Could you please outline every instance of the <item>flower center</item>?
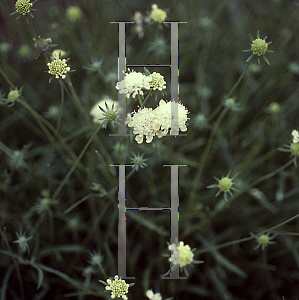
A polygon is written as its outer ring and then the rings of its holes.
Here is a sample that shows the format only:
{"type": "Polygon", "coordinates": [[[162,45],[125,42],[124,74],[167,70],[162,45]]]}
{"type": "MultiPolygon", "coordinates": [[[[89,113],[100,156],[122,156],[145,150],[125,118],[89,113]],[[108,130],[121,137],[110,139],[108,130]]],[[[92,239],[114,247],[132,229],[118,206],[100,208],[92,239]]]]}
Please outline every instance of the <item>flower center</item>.
{"type": "Polygon", "coordinates": [[[267,52],[268,46],[265,40],[260,39],[256,39],[252,42],[251,46],[251,50],[252,50],[254,55],[260,56],[265,54],[267,52]]]}

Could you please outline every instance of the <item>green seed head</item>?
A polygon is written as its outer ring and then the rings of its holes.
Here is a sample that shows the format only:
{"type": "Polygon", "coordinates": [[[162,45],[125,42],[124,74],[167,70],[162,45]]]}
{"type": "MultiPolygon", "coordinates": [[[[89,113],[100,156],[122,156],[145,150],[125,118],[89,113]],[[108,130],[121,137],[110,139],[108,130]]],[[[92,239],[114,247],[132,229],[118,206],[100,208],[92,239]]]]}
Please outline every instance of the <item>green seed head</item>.
{"type": "Polygon", "coordinates": [[[232,187],[233,184],[231,179],[227,177],[222,178],[219,182],[219,186],[218,184],[219,189],[223,192],[229,192],[231,187],[232,187]]]}
{"type": "Polygon", "coordinates": [[[265,54],[267,52],[268,46],[265,40],[260,39],[256,39],[252,42],[251,47],[251,49],[254,55],[261,56],[265,54]]]}
{"type": "Polygon", "coordinates": [[[299,156],[299,143],[292,143],[290,148],[291,152],[292,155],[295,156],[299,156]]]}
{"type": "Polygon", "coordinates": [[[274,114],[279,112],[281,108],[280,104],[276,102],[272,102],[271,104],[270,102],[269,108],[268,106],[269,112],[274,114]]]}
{"type": "Polygon", "coordinates": [[[18,99],[20,95],[18,90],[13,90],[9,92],[8,97],[8,101],[9,99],[12,103],[18,99]]]}
{"type": "Polygon", "coordinates": [[[269,237],[265,234],[263,234],[259,236],[257,241],[259,241],[257,242],[261,245],[267,245],[269,242],[269,237]]]}
{"type": "Polygon", "coordinates": [[[107,110],[105,114],[107,120],[112,122],[116,120],[117,119],[117,115],[115,111],[111,110],[107,110]]]}
{"type": "Polygon", "coordinates": [[[29,0],[17,0],[16,4],[15,5],[16,11],[20,14],[24,15],[24,16],[30,12],[30,8],[31,8],[33,4],[29,2],[31,1],[29,0]]]}
{"type": "Polygon", "coordinates": [[[229,98],[227,99],[226,99],[225,103],[229,108],[233,108],[234,107],[236,103],[234,99],[233,98],[229,98]]]}

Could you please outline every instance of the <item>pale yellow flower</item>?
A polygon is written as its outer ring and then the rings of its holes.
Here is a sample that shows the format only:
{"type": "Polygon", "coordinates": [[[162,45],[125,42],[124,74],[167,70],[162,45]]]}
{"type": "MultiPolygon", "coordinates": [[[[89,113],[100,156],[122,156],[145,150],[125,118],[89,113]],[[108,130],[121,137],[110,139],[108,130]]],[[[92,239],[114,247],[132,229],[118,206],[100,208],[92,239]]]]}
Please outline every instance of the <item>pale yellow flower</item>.
{"type": "Polygon", "coordinates": [[[169,250],[171,250],[172,254],[171,253],[171,258],[169,258],[173,266],[178,264],[178,260],[179,261],[179,265],[180,267],[184,267],[192,263],[194,255],[189,245],[184,245],[184,241],[180,241],[179,246],[177,246],[174,244],[173,244],[169,246],[169,250]]]}
{"type": "Polygon", "coordinates": [[[137,94],[143,95],[143,89],[145,89],[149,90],[150,88],[150,81],[153,79],[149,76],[147,76],[140,72],[137,72],[133,71],[125,74],[125,79],[117,83],[116,88],[119,92],[121,94],[126,94],[127,99],[128,98],[132,95],[134,99],[135,98],[137,94]]]}

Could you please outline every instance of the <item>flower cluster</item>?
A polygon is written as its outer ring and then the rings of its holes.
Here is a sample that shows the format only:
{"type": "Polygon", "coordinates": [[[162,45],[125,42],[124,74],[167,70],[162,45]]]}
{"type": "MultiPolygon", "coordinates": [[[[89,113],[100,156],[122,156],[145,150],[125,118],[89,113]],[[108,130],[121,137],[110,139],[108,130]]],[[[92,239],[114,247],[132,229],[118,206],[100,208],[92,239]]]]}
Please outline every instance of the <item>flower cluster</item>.
{"type": "Polygon", "coordinates": [[[143,95],[143,89],[145,89],[149,90],[150,88],[150,81],[153,79],[149,76],[147,76],[140,72],[137,72],[133,71],[125,74],[125,79],[117,83],[116,88],[117,89],[118,89],[120,94],[126,94],[127,99],[128,98],[132,95],[134,99],[135,98],[137,94],[143,95]]]}
{"type": "Polygon", "coordinates": [[[154,136],[156,135],[160,138],[168,134],[169,129],[173,129],[174,134],[178,134],[179,130],[183,131],[187,131],[186,123],[188,119],[187,115],[188,111],[182,104],[178,103],[178,125],[175,129],[173,124],[171,124],[171,119],[174,119],[174,116],[171,116],[171,104],[177,105],[173,102],[168,102],[167,104],[164,100],[160,100],[159,105],[156,109],[148,108],[139,109],[138,112],[133,112],[133,117],[129,120],[128,125],[130,127],[134,127],[133,133],[136,134],[135,140],[140,144],[143,142],[144,135],[146,138],[146,142],[149,143],[152,141],[154,136]]]}
{"type": "Polygon", "coordinates": [[[152,80],[150,82],[150,86],[153,90],[157,90],[162,91],[164,89],[166,89],[166,83],[163,76],[159,73],[153,72],[153,73],[148,76],[150,76],[152,80]]]}
{"type": "Polygon", "coordinates": [[[297,130],[293,130],[292,133],[293,139],[293,143],[299,143],[299,132],[297,130]]]}
{"type": "Polygon", "coordinates": [[[158,8],[158,5],[154,4],[152,6],[152,10],[150,14],[151,18],[152,18],[152,20],[158,23],[160,23],[164,22],[167,17],[167,15],[165,11],[161,9],[158,8]]]}
{"type": "Polygon", "coordinates": [[[138,11],[136,12],[135,13],[133,17],[134,22],[136,23],[135,30],[135,31],[138,35],[138,36],[140,39],[143,38],[144,31],[143,29],[142,22],[143,24],[142,17],[142,13],[138,11]]]}
{"type": "Polygon", "coordinates": [[[235,177],[236,179],[237,173],[234,177],[230,178],[228,173],[226,176],[219,179],[217,177],[213,177],[218,181],[218,184],[214,184],[207,187],[208,188],[219,188],[218,192],[216,194],[216,198],[222,191],[224,194],[224,198],[227,202],[228,201],[227,196],[228,192],[232,197],[232,191],[238,191],[237,189],[233,187],[234,181],[235,177]]]}
{"type": "Polygon", "coordinates": [[[293,130],[292,132],[293,140],[289,145],[284,145],[284,147],[282,148],[277,148],[281,151],[285,152],[289,152],[291,153],[291,157],[294,156],[294,165],[297,166],[297,162],[299,155],[299,133],[297,130],[293,130]]]}
{"type": "Polygon", "coordinates": [[[121,279],[120,280],[118,275],[114,275],[114,280],[109,279],[107,280],[108,286],[105,282],[99,281],[106,285],[105,289],[111,291],[111,298],[113,299],[116,297],[121,297],[125,300],[129,299],[128,298],[126,295],[128,292],[128,288],[131,286],[125,282],[125,281],[121,279]]]}
{"type": "Polygon", "coordinates": [[[194,255],[189,245],[184,245],[184,242],[182,241],[181,240],[178,246],[174,245],[176,244],[169,245],[169,250],[171,250],[171,258],[169,258],[169,260],[172,264],[174,266],[179,264],[180,267],[185,267],[193,262],[193,259],[194,255]]]}
{"type": "Polygon", "coordinates": [[[26,15],[31,12],[30,11],[30,10],[33,4],[29,1],[31,0],[17,0],[17,2],[15,4],[16,12],[18,12],[20,14],[25,16],[26,15]]]}
{"type": "Polygon", "coordinates": [[[259,58],[261,55],[268,65],[270,65],[269,61],[266,57],[265,54],[268,52],[273,52],[272,50],[268,50],[268,45],[269,45],[273,42],[270,42],[266,43],[266,37],[263,39],[260,38],[259,31],[257,31],[257,39],[253,39],[253,38],[250,34],[251,44],[251,49],[243,50],[243,52],[252,52],[252,53],[246,61],[246,62],[250,61],[253,56],[256,55],[258,60],[259,65],[260,64],[260,60],[259,58]]]}
{"type": "Polygon", "coordinates": [[[65,74],[70,71],[70,67],[66,64],[67,60],[65,59],[56,58],[51,62],[47,64],[49,68],[49,69],[48,73],[53,75],[56,77],[54,78],[59,78],[59,76],[63,79],[67,78],[65,74]]]}
{"type": "Polygon", "coordinates": [[[47,38],[39,36],[37,38],[33,38],[34,46],[36,52],[34,56],[35,59],[38,58],[41,53],[45,53],[49,52],[50,48],[56,46],[56,44],[52,44],[52,40],[51,38],[47,38]]]}
{"type": "Polygon", "coordinates": [[[276,244],[274,243],[276,242],[272,241],[275,237],[275,235],[270,236],[270,235],[269,231],[268,233],[259,235],[260,236],[256,236],[252,233],[249,234],[254,237],[256,237],[255,238],[257,242],[257,246],[254,248],[255,250],[260,248],[260,246],[263,252],[267,246],[271,244],[276,244]]]}
{"type": "Polygon", "coordinates": [[[162,300],[162,297],[160,293],[155,293],[151,290],[149,290],[146,292],[146,296],[151,300],[162,300]]]}
{"type": "Polygon", "coordinates": [[[66,16],[70,22],[74,22],[79,21],[82,17],[83,14],[81,9],[77,6],[69,6],[66,11],[66,16]]]}

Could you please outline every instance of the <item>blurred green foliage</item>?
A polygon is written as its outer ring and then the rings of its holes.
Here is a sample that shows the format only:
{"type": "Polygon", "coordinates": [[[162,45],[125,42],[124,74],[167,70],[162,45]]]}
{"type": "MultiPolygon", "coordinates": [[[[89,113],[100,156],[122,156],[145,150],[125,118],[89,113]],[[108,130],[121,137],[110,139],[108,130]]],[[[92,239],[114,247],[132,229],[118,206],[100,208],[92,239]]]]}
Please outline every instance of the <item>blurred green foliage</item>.
{"type": "MultiPolygon", "coordinates": [[[[170,64],[170,26],[145,21],[153,4],[146,1],[97,0],[71,1],[46,0],[34,2],[31,13],[35,17],[10,15],[15,10],[14,1],[1,0],[0,23],[0,86],[2,99],[7,99],[9,92],[18,88],[20,98],[9,105],[3,100],[0,110],[0,218],[1,234],[0,265],[1,299],[104,299],[109,296],[101,282],[118,273],[118,169],[109,165],[132,164],[132,158],[141,155],[147,160],[143,168],[126,167],[126,201],[128,207],[170,207],[170,169],[162,165],[188,165],[179,169],[179,193],[180,201],[179,238],[195,250],[193,259],[205,261],[188,267],[188,280],[162,280],[160,276],[169,270],[168,253],[170,211],[127,211],[127,276],[136,277],[128,295],[129,299],[145,299],[147,289],[162,293],[163,298],[184,299],[296,299],[299,295],[299,255],[298,250],[299,176],[290,154],[277,149],[292,142],[291,130],[298,129],[299,29],[299,7],[295,1],[281,0],[257,0],[253,1],[217,0],[156,1],[157,6],[167,12],[167,21],[187,21],[179,26],[179,99],[190,110],[187,136],[155,138],[151,143],[137,144],[133,137],[109,136],[118,130],[109,124],[106,129],[99,129],[90,116],[90,109],[106,96],[117,101],[118,26],[111,21],[132,21],[137,10],[142,13],[142,29],[135,24],[126,24],[126,48],[127,64],[170,64]],[[72,86],[64,82],[64,90],[56,78],[50,84],[47,63],[53,49],[65,50],[68,63],[75,72],[69,74],[72,86]],[[261,37],[274,42],[268,47],[275,52],[267,54],[270,66],[262,60],[258,65],[256,57],[251,60],[242,80],[230,96],[229,93],[244,71],[248,54],[241,51],[250,48],[249,32],[254,38],[258,29],[261,37]],[[234,186],[238,191],[224,199],[222,193],[215,198],[216,190],[206,188],[215,183],[214,177],[223,178],[230,170],[235,177],[234,186]],[[51,43],[57,45],[37,57],[33,39],[39,36],[51,39],[51,43]],[[258,235],[271,234],[271,243],[265,246],[266,237],[260,245],[258,235]],[[228,95],[234,100],[237,106],[229,107],[225,101],[228,95]],[[62,116],[59,122],[62,92],[64,96],[62,116]]],[[[168,68],[155,67],[148,70],[162,73],[167,83],[165,100],[170,100],[170,73],[168,68]]],[[[127,112],[138,111],[138,101],[130,100],[127,106],[127,112]]],[[[145,106],[154,108],[157,104],[153,97],[145,106]]],[[[131,68],[142,73],[144,68],[131,68]]]]}

